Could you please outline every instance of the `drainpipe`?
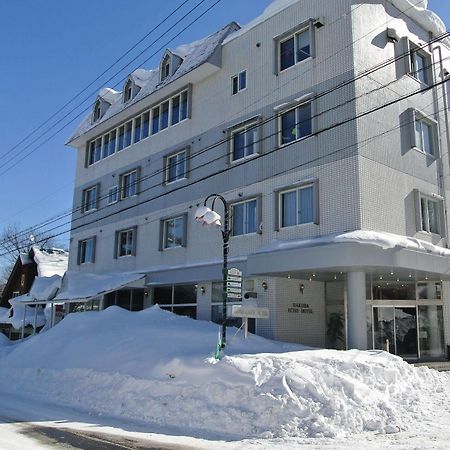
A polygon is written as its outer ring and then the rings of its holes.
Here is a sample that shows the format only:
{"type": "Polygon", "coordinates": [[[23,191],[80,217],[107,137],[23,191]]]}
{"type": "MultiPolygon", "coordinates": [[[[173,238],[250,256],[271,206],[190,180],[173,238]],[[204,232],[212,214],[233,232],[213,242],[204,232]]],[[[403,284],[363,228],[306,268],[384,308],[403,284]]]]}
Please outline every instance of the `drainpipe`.
{"type": "MultiPolygon", "coordinates": [[[[446,172],[444,168],[443,158],[444,154],[443,150],[444,146],[442,133],[439,133],[439,140],[440,156],[437,160],[438,170],[438,193],[444,200],[443,202],[445,234],[445,243],[448,248],[448,219],[447,200],[446,195],[447,187],[446,172]]],[[[448,105],[446,83],[441,85],[444,108],[444,124],[446,137],[445,141],[446,149],[445,153],[448,160],[450,145],[448,105]]],[[[430,43],[430,49],[433,56],[433,61],[436,61],[436,51],[438,52],[439,70],[440,74],[443,75],[444,71],[442,60],[442,50],[440,45],[432,48],[430,43]]],[[[435,116],[440,130],[441,128],[442,121],[439,120],[440,115],[439,108],[439,102],[437,92],[437,88],[432,89],[435,116]]],[[[447,165],[450,169],[450,160],[447,165]]],[[[434,70],[434,74],[436,75],[436,70],[434,70]]],[[[431,32],[430,35],[432,37],[431,32]]]]}

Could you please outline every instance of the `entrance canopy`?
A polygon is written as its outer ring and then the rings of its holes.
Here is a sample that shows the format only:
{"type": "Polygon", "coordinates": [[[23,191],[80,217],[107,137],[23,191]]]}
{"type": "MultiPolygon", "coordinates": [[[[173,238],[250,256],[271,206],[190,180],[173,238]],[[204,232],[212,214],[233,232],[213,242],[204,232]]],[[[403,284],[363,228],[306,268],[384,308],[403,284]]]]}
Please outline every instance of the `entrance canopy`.
{"type": "Polygon", "coordinates": [[[98,296],[117,290],[130,284],[145,278],[145,274],[128,272],[122,273],[116,273],[98,274],[69,271],[64,276],[62,280],[61,287],[53,301],[60,303],[78,301],[80,302],[87,301],[98,296]]]}
{"type": "Polygon", "coordinates": [[[288,273],[293,274],[297,272],[326,271],[330,272],[363,270],[367,272],[376,272],[387,268],[396,269],[402,269],[407,274],[411,272],[440,279],[450,280],[450,250],[418,239],[387,233],[360,230],[352,232],[312,239],[289,241],[275,241],[247,257],[247,270],[250,275],[282,275],[288,273]],[[276,268],[275,273],[268,268],[276,268]]]}

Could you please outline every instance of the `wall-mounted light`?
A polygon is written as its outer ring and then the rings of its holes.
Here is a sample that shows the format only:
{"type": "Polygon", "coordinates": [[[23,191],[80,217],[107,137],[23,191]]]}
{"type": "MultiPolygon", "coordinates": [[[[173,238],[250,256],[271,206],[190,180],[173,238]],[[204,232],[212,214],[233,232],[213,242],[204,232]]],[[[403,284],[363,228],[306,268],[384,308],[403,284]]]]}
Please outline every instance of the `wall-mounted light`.
{"type": "Polygon", "coordinates": [[[204,286],[201,286],[200,289],[201,294],[204,295],[206,290],[204,286]]]}
{"type": "Polygon", "coordinates": [[[264,290],[266,291],[268,289],[268,285],[267,282],[263,281],[261,285],[264,290]]]}
{"type": "Polygon", "coordinates": [[[302,282],[299,286],[300,293],[303,294],[304,292],[305,286],[302,282]]]}

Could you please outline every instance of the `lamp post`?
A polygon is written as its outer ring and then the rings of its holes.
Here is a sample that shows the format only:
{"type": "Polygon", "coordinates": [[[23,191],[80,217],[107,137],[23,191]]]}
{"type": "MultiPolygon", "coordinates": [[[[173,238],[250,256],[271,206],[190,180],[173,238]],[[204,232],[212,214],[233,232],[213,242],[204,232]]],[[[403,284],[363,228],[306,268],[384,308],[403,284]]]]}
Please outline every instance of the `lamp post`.
{"type": "Polygon", "coordinates": [[[203,206],[198,207],[195,216],[196,220],[204,225],[221,227],[221,216],[213,210],[217,199],[218,199],[223,203],[224,209],[223,229],[221,231],[223,242],[223,272],[222,307],[222,328],[221,347],[224,348],[226,344],[226,333],[227,311],[227,282],[228,264],[229,242],[230,235],[229,222],[229,210],[228,205],[224,197],[219,194],[211,194],[205,198],[203,206]],[[207,203],[211,198],[212,200],[211,208],[207,207],[207,203]]]}

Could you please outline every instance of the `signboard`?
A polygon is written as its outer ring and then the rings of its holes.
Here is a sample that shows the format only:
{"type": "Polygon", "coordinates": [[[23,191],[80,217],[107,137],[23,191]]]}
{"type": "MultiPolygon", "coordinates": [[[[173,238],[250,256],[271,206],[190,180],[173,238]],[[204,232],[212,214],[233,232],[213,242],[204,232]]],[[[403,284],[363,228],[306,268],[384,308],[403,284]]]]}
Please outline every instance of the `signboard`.
{"type": "Polygon", "coordinates": [[[226,290],[228,298],[237,299],[242,299],[242,272],[235,268],[232,268],[227,271],[227,281],[226,290]]]}
{"type": "Polygon", "coordinates": [[[232,305],[232,317],[250,318],[265,319],[269,319],[269,309],[262,307],[247,306],[237,305],[232,305]]]}

